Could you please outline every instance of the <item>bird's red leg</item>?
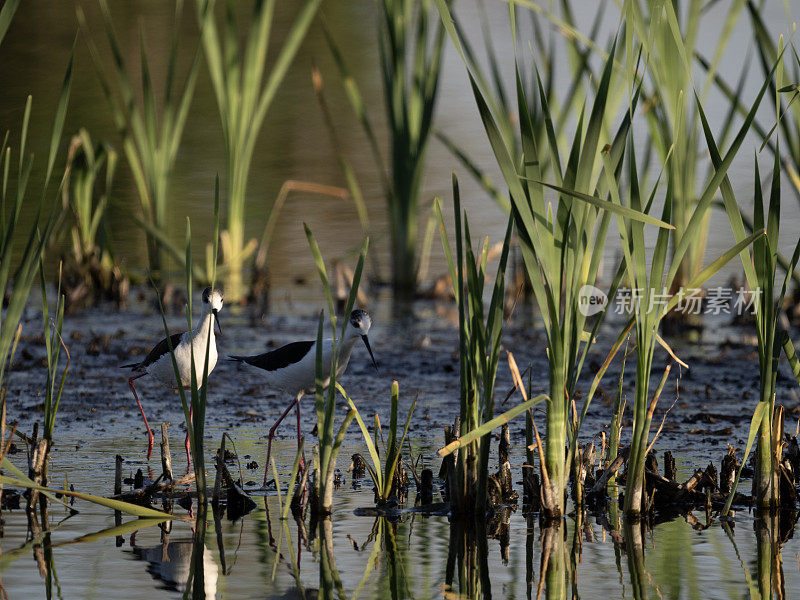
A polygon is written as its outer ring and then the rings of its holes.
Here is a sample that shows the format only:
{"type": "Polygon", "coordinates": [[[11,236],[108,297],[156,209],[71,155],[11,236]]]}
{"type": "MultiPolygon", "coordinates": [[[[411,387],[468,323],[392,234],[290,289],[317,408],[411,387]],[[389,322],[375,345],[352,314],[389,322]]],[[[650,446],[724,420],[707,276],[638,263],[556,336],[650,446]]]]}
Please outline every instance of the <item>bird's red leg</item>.
{"type": "Polygon", "coordinates": [[[140,373],[140,374],[133,376],[128,380],[129,386],[136,400],[146,427],[149,441],[147,459],[150,459],[153,447],[154,437],[150,428],[141,403],[139,399],[133,383],[135,380],[147,374],[148,373],[140,373]]]}
{"type": "Polygon", "coordinates": [[[298,401],[296,397],[289,405],[270,430],[268,434],[268,450],[266,460],[264,480],[264,487],[266,487],[270,465],[271,445],[276,430],[278,426],[293,408],[298,401]]]}
{"type": "MultiPolygon", "coordinates": [[[[298,451],[302,440],[301,429],[300,404],[300,396],[299,394],[296,400],[296,405],[297,427],[297,435],[298,451]]],[[[302,455],[300,459],[299,466],[298,477],[303,473],[304,463],[302,455]]]]}
{"type": "MultiPolygon", "coordinates": [[[[187,473],[191,472],[191,463],[190,446],[189,429],[187,426],[187,431],[185,441],[185,447],[187,459],[187,473]]],[[[190,422],[193,422],[193,408],[190,403],[190,412],[189,414],[190,422]]]]}

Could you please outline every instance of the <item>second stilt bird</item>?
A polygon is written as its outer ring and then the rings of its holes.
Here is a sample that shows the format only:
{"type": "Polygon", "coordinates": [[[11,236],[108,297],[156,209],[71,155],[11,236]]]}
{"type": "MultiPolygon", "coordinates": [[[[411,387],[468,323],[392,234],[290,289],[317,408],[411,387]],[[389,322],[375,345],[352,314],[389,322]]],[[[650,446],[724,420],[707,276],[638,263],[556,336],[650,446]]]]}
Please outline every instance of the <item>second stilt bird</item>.
{"type": "MultiPolygon", "coordinates": [[[[264,480],[266,486],[273,437],[278,426],[291,410],[296,406],[297,418],[297,438],[299,447],[301,434],[300,427],[300,400],[303,395],[316,392],[316,341],[297,341],[285,345],[273,351],[251,356],[229,356],[232,360],[243,362],[266,371],[268,385],[296,396],[270,430],[268,436],[268,449],[264,480]]],[[[363,310],[357,309],[352,311],[342,342],[336,374],[337,378],[345,372],[354,346],[360,337],[364,342],[377,372],[378,367],[371,349],[367,335],[372,323],[369,314],[363,310]]],[[[333,350],[333,341],[328,339],[323,341],[322,356],[322,373],[330,373],[333,350]]],[[[322,383],[326,389],[329,384],[329,377],[322,383]]]]}

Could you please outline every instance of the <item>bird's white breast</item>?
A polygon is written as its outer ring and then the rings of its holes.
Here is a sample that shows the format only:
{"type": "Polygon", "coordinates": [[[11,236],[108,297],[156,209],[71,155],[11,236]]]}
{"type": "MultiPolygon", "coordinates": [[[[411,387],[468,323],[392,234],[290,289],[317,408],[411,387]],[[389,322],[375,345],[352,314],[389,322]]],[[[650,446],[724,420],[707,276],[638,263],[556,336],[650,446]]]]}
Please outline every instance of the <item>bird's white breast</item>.
{"type": "MultiPolygon", "coordinates": [[[[201,385],[205,366],[207,334],[200,333],[195,335],[193,341],[190,337],[191,332],[186,332],[181,336],[181,341],[174,350],[176,360],[181,379],[181,386],[185,388],[191,388],[191,356],[194,358],[196,382],[198,389],[201,385]]],[[[176,388],[174,369],[170,354],[169,351],[148,367],[148,373],[168,385],[176,388]]],[[[212,372],[216,365],[218,357],[215,339],[212,331],[208,356],[208,375],[212,372]]]]}

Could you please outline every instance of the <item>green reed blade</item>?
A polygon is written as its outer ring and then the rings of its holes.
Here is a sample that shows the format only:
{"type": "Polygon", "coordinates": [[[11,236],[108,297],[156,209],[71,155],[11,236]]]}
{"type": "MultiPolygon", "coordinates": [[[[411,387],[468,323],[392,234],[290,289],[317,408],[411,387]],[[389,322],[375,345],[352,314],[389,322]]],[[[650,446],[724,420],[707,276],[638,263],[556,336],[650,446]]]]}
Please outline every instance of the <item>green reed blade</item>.
{"type": "MultiPolygon", "coordinates": [[[[0,462],[0,466],[5,470],[13,474],[16,481],[21,481],[23,487],[32,487],[38,485],[32,480],[26,474],[9,460],[7,456],[4,456],[0,462]]],[[[49,498],[53,502],[58,503],[73,511],[77,512],[69,503],[66,499],[57,497],[56,493],[60,494],[62,490],[59,490],[52,492],[45,490],[41,490],[43,494],[49,498]]]]}
{"type": "Polygon", "coordinates": [[[8,476],[0,475],[0,482],[4,485],[34,489],[52,494],[62,494],[66,496],[81,499],[92,503],[139,517],[155,518],[166,520],[175,518],[173,515],[138,505],[118,500],[62,489],[55,489],[43,486],[37,485],[32,482],[14,478],[8,476]]]}
{"type": "MultiPolygon", "coordinates": [[[[399,384],[395,381],[391,385],[390,400],[390,422],[387,446],[386,447],[386,463],[384,469],[387,475],[388,482],[390,482],[394,473],[390,469],[390,462],[396,459],[395,454],[399,451],[396,442],[398,405],[399,401],[399,384]]],[[[402,441],[399,447],[402,451],[402,441]]]]}
{"type": "Polygon", "coordinates": [[[744,466],[747,462],[748,457],[751,450],[757,434],[762,420],[769,417],[768,416],[771,409],[768,402],[759,402],[756,407],[751,420],[747,441],[742,460],[739,465],[731,491],[720,514],[722,516],[727,516],[734,496],[736,492],[741,474],[744,466]]]}
{"type": "Polygon", "coordinates": [[[340,337],[340,345],[344,340],[344,335],[349,319],[357,298],[366,255],[369,248],[369,237],[366,237],[359,252],[359,256],[353,276],[348,297],[345,308],[344,315],[340,337]]]}
{"type": "Polygon", "coordinates": [[[339,429],[334,439],[330,454],[328,468],[328,477],[329,482],[332,482],[334,474],[337,457],[349,426],[355,416],[355,411],[349,410],[341,424],[339,429]]]}
{"type": "Polygon", "coordinates": [[[443,458],[453,452],[468,445],[484,436],[498,427],[508,422],[515,417],[532,407],[544,401],[549,401],[549,396],[542,394],[520,404],[461,436],[460,438],[449,444],[438,451],[439,455],[443,458]]]}
{"type": "Polygon", "coordinates": [[[354,402],[347,394],[343,387],[337,381],[336,385],[337,389],[347,401],[350,408],[354,413],[354,416],[360,428],[369,452],[370,458],[373,464],[374,468],[370,468],[370,473],[375,481],[376,488],[382,492],[383,486],[381,463],[379,455],[375,445],[369,433],[368,429],[361,416],[354,402]]]}
{"type": "MultiPolygon", "coordinates": [[[[391,442],[389,446],[390,450],[387,453],[386,467],[384,479],[385,485],[385,496],[388,497],[391,492],[396,469],[401,459],[402,451],[410,425],[411,420],[418,398],[418,393],[409,409],[404,426],[402,435],[399,444],[395,446],[391,442]]],[[[392,385],[391,395],[393,408],[392,410],[396,415],[397,409],[398,384],[395,380],[392,385]]],[[[394,436],[396,425],[396,418],[390,434],[394,436]]]]}
{"type": "Polygon", "coordinates": [[[614,213],[626,218],[644,223],[655,225],[664,229],[674,229],[676,228],[672,225],[642,212],[620,204],[616,204],[591,195],[582,193],[574,190],[540,181],[535,182],[597,207],[614,213]]]}
{"type": "MultiPolygon", "coordinates": [[[[434,199],[433,208],[439,223],[440,235],[448,269],[452,283],[458,281],[458,273],[453,259],[452,252],[447,236],[443,215],[441,209],[441,203],[438,197],[434,199]]],[[[461,291],[456,285],[452,285],[456,301],[458,302],[461,291]]]]}
{"type": "Polygon", "coordinates": [[[52,129],[45,182],[50,180],[50,179],[61,140],[70,95],[75,48],[77,43],[77,35],[71,50],[67,68],[62,85],[56,109],[54,124],[52,129]]]}
{"type": "Polygon", "coordinates": [[[800,360],[797,355],[795,349],[794,344],[786,331],[781,331],[778,340],[781,344],[793,375],[800,386],[800,360]]]}
{"type": "Polygon", "coordinates": [[[299,470],[300,461],[303,455],[305,438],[301,437],[291,472],[286,495],[286,501],[281,512],[281,519],[285,521],[288,519],[288,515],[295,489],[299,470]]]}
{"type": "Polygon", "coordinates": [[[328,305],[329,313],[332,317],[335,315],[335,306],[329,284],[325,265],[321,252],[314,236],[307,224],[304,222],[304,228],[312,253],[323,287],[328,305]]]}
{"type": "Polygon", "coordinates": [[[0,9],[0,44],[8,30],[14,15],[21,1],[22,0],[7,0],[0,9]]]}

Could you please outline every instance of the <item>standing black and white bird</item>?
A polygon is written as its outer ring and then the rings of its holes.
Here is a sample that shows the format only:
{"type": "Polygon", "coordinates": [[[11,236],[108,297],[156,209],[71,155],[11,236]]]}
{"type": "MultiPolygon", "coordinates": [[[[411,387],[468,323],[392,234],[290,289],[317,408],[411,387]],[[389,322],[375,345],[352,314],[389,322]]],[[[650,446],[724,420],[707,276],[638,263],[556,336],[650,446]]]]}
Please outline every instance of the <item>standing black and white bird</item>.
{"type": "MultiPolygon", "coordinates": [[[[149,442],[147,458],[150,458],[153,446],[153,436],[133,382],[137,379],[146,375],[151,375],[157,380],[173,389],[177,389],[179,385],[185,389],[191,388],[191,362],[194,358],[196,382],[199,389],[201,385],[205,366],[207,342],[208,344],[208,375],[212,372],[218,359],[214,329],[214,321],[221,330],[217,316],[223,305],[223,293],[208,286],[202,293],[202,314],[198,325],[193,330],[173,334],[159,342],[149,353],[142,362],[121,366],[125,368],[131,368],[135,374],[129,378],[128,382],[138,405],[147,430],[149,442]],[[180,376],[180,383],[176,382],[175,372],[170,352],[171,344],[180,376]]],[[[188,430],[185,442],[187,459],[190,463],[188,430]]]]}
{"type": "MultiPolygon", "coordinates": [[[[267,353],[251,356],[230,356],[230,359],[257,367],[265,371],[268,386],[296,396],[270,430],[268,436],[268,449],[264,481],[266,485],[270,459],[272,441],[277,428],[293,407],[297,406],[297,425],[298,447],[300,443],[300,398],[307,393],[314,393],[316,388],[316,340],[292,342],[267,353]]],[[[337,378],[345,372],[354,346],[360,337],[364,342],[376,371],[378,367],[371,349],[367,335],[372,323],[369,314],[363,310],[357,309],[352,311],[342,342],[336,374],[337,378]]],[[[322,373],[330,373],[333,350],[332,339],[327,339],[323,341],[322,356],[322,373]]],[[[329,384],[329,377],[322,383],[326,389],[329,384]]]]}

